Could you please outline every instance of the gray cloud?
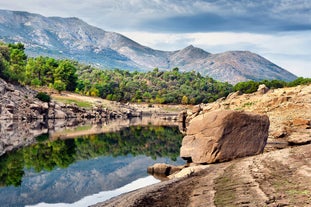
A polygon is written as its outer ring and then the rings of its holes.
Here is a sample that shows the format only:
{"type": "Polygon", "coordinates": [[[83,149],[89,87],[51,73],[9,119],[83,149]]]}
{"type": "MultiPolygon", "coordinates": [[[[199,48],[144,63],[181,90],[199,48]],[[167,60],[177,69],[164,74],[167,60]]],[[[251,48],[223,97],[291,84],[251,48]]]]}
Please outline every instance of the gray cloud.
{"type": "Polygon", "coordinates": [[[220,0],[218,1],[197,1],[197,6],[192,7],[193,10],[197,9],[197,13],[190,13],[184,14],[182,13],[167,17],[148,20],[140,22],[139,27],[148,29],[151,31],[162,31],[164,30],[172,32],[201,32],[222,31],[266,33],[278,31],[286,31],[311,30],[311,1],[306,0],[294,1],[290,0],[272,1],[230,0],[220,0]]]}
{"type": "Polygon", "coordinates": [[[266,57],[274,62],[298,75],[310,77],[310,47],[311,19],[311,0],[183,0],[69,0],[1,0],[0,9],[26,11],[46,16],[77,17],[91,24],[106,30],[123,33],[132,34],[131,38],[141,43],[161,49],[173,50],[182,48],[190,44],[201,47],[211,52],[230,50],[251,50],[266,57]]]}
{"type": "Polygon", "coordinates": [[[39,0],[28,0],[27,3],[16,0],[5,1],[0,2],[0,8],[33,12],[48,16],[74,16],[79,17],[89,23],[105,29],[119,31],[131,31],[176,32],[180,33],[189,32],[200,32],[223,31],[268,33],[278,31],[286,31],[311,30],[311,0],[264,0],[260,1],[246,0],[139,0],[91,0],[87,1],[75,0],[47,0],[43,1],[39,0]]]}

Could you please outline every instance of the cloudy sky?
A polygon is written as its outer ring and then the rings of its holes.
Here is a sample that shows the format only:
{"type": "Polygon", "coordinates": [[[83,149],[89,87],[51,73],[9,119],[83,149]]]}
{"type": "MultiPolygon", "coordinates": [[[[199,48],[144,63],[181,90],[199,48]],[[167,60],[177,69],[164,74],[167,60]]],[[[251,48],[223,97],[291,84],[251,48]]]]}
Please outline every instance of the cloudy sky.
{"type": "Polygon", "coordinates": [[[218,53],[230,50],[247,50],[257,53],[298,76],[311,77],[311,0],[86,0],[0,0],[0,9],[26,11],[47,16],[77,17],[92,25],[99,27],[107,31],[112,31],[120,33],[144,45],[157,49],[171,51],[181,49],[191,44],[212,53],[218,53]]]}

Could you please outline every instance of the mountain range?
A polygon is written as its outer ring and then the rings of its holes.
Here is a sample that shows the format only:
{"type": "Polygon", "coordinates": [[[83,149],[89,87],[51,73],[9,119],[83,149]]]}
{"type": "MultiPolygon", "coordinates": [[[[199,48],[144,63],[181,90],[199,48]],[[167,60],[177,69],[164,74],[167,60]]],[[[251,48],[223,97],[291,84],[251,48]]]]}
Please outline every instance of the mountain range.
{"type": "Polygon", "coordinates": [[[247,51],[232,51],[216,54],[212,54],[204,50],[191,45],[183,49],[175,51],[166,51],[156,50],[142,45],[118,33],[105,31],[99,28],[92,26],[77,18],[45,17],[41,15],[26,12],[16,11],[0,10],[0,40],[7,43],[23,42],[26,48],[26,53],[30,56],[48,56],[56,58],[65,58],[74,59],[84,63],[93,65],[100,68],[114,68],[143,71],[148,71],[158,67],[161,70],[169,70],[173,68],[178,67],[180,71],[196,71],[220,81],[228,82],[233,84],[242,81],[250,80],[277,79],[287,81],[291,81],[297,78],[295,75],[276,65],[257,54],[247,51]]]}

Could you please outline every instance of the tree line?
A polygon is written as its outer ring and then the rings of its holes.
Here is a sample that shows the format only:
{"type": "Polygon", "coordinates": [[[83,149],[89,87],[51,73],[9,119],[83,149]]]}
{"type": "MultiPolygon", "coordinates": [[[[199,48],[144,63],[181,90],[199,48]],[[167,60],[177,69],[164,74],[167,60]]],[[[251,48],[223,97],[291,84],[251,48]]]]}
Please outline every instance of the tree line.
{"type": "Polygon", "coordinates": [[[236,84],[233,88],[234,91],[239,91],[242,93],[252,93],[257,91],[259,85],[263,84],[267,86],[268,88],[273,89],[287,87],[292,87],[300,85],[306,85],[311,84],[311,78],[307,78],[299,77],[293,81],[289,82],[287,82],[280,80],[268,80],[256,81],[258,82],[252,81],[240,82],[236,84]]]}
{"type": "Polygon", "coordinates": [[[278,80],[249,81],[237,83],[234,87],[230,84],[217,81],[210,77],[204,76],[194,71],[188,72],[180,72],[178,68],[174,68],[170,71],[160,71],[157,67],[153,71],[145,72],[132,72],[118,69],[106,70],[95,68],[89,65],[84,65],[72,60],[58,60],[48,57],[26,57],[24,45],[20,43],[14,44],[6,44],[0,42],[0,77],[12,82],[38,87],[47,86],[55,89],[60,92],[65,90],[74,92],[85,95],[99,97],[110,100],[125,102],[139,102],[169,104],[195,104],[213,102],[219,98],[227,96],[231,92],[240,90],[243,93],[250,93],[255,92],[260,84],[264,84],[270,88],[278,88],[288,86],[295,86],[301,84],[307,84],[311,83],[311,78],[299,78],[291,82],[286,82],[278,80]]]}
{"type": "Polygon", "coordinates": [[[214,80],[208,76],[204,77],[194,71],[190,72],[180,72],[178,68],[175,68],[170,71],[161,71],[156,68],[152,71],[148,72],[132,72],[117,69],[111,70],[103,70],[80,64],[78,62],[69,60],[58,60],[48,57],[34,57],[28,58],[25,53],[24,45],[20,43],[14,44],[8,44],[0,43],[0,77],[13,82],[17,82],[21,84],[35,86],[39,87],[46,86],[56,89],[60,92],[66,90],[76,92],[85,95],[99,97],[114,101],[131,102],[162,103],[185,104],[194,104],[211,102],[227,95],[232,91],[232,85],[214,80]]]}

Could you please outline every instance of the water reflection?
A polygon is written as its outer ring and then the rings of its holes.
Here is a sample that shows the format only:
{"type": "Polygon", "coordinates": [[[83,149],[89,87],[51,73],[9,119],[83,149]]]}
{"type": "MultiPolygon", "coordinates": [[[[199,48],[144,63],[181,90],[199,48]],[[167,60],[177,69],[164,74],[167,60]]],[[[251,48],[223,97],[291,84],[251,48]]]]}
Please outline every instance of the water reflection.
{"type": "Polygon", "coordinates": [[[125,126],[119,131],[114,132],[98,133],[106,128],[102,125],[96,125],[97,133],[88,135],[83,132],[95,129],[90,125],[79,126],[77,131],[70,128],[65,128],[55,136],[51,132],[41,134],[35,138],[36,142],[26,147],[7,153],[0,157],[0,201],[2,206],[17,206],[34,205],[41,202],[50,203],[73,203],[87,196],[103,191],[107,191],[119,188],[140,178],[147,176],[146,171],[147,166],[151,165],[156,162],[162,162],[173,163],[179,155],[179,149],[182,137],[177,127],[167,126],[154,126],[149,124],[142,126],[125,126]],[[66,135],[66,130],[68,134],[77,134],[74,139],[66,135]],[[58,136],[61,134],[65,136],[58,136]]]}
{"type": "Polygon", "coordinates": [[[75,119],[65,120],[49,120],[48,122],[44,122],[39,120],[35,120],[31,122],[26,121],[4,120],[0,120],[0,156],[7,152],[17,148],[23,147],[35,142],[37,137],[42,134],[42,139],[48,135],[50,139],[58,139],[75,138],[79,136],[87,135],[92,134],[99,134],[109,132],[115,132],[120,130],[126,127],[133,126],[146,126],[150,125],[157,126],[177,126],[178,123],[170,120],[159,119],[155,117],[151,116],[146,116],[141,118],[126,119],[108,120],[105,122],[99,122],[92,120],[79,120],[75,119]]]}

